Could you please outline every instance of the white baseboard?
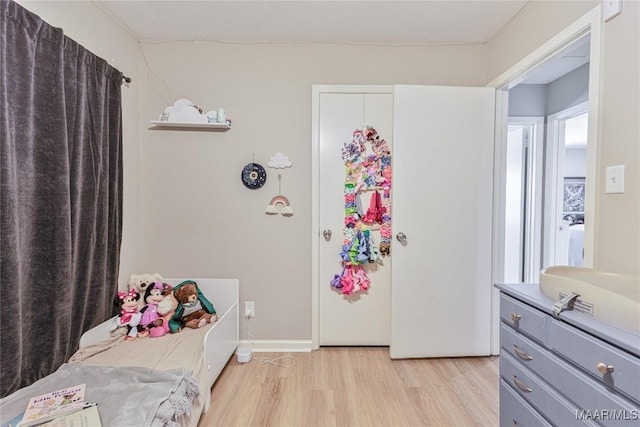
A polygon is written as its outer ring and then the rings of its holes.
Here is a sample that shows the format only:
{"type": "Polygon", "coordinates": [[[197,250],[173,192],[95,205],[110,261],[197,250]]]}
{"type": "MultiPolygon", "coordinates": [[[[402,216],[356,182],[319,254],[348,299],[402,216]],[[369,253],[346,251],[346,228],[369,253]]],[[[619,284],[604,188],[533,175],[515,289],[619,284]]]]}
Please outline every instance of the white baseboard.
{"type": "Polygon", "coordinates": [[[283,341],[269,340],[239,340],[239,348],[248,348],[255,352],[312,352],[312,340],[287,340],[283,341]]]}

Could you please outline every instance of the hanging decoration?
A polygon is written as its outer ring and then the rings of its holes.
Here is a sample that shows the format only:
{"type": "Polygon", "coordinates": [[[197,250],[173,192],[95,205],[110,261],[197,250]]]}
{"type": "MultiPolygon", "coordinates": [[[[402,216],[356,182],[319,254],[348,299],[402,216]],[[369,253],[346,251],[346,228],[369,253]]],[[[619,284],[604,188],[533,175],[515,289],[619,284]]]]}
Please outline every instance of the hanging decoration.
{"type": "Polygon", "coordinates": [[[391,155],[387,142],[379,136],[373,127],[354,130],[352,141],[345,143],[342,149],[342,157],[345,163],[345,217],[344,240],[340,256],[342,261],[343,269],[340,274],[336,274],[331,282],[331,286],[345,295],[367,290],[371,282],[363,265],[380,261],[383,256],[390,256],[391,234],[391,155]],[[368,210],[364,211],[360,197],[365,194],[370,194],[368,210]],[[379,247],[375,241],[373,231],[379,231],[380,239],[379,247]],[[371,146],[371,150],[367,150],[367,144],[371,146]]]}
{"type": "Polygon", "coordinates": [[[281,194],[281,173],[278,174],[279,188],[278,195],[272,198],[268,205],[266,206],[265,211],[266,214],[272,215],[280,213],[284,216],[292,216],[294,212],[287,198],[281,194]]]}
{"type": "Polygon", "coordinates": [[[247,164],[243,169],[241,173],[241,179],[243,184],[249,189],[255,190],[260,188],[265,185],[266,179],[266,172],[263,166],[257,163],[252,162],[247,164]]]}
{"type": "Polygon", "coordinates": [[[269,168],[281,169],[288,168],[292,166],[292,162],[288,156],[281,152],[277,152],[272,156],[267,164],[269,168]]]}
{"type": "MultiPolygon", "coordinates": [[[[278,172],[278,196],[273,197],[265,209],[265,213],[271,215],[280,214],[287,217],[292,216],[294,212],[292,207],[290,206],[289,201],[281,192],[282,174],[278,172]]],[[[281,169],[285,169],[292,166],[292,162],[288,156],[281,152],[277,152],[272,156],[267,164],[268,168],[281,169]]]]}

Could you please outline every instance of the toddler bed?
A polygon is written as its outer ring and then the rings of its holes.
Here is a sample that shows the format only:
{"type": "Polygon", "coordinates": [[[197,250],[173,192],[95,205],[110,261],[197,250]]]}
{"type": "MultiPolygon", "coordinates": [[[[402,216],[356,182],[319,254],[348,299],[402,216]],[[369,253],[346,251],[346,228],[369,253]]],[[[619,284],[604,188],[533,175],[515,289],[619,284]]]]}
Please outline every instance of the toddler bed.
{"type": "Polygon", "coordinates": [[[169,279],[162,280],[174,286],[186,280],[194,280],[202,292],[215,308],[218,318],[216,322],[197,329],[186,328],[177,333],[155,338],[141,338],[125,342],[123,333],[111,334],[113,318],[82,334],[78,352],[56,372],[0,400],[0,411],[3,423],[24,411],[29,397],[76,384],[87,383],[85,400],[97,403],[104,426],[160,426],[165,425],[196,426],[202,413],[208,410],[211,399],[211,387],[226,364],[237,348],[239,335],[239,313],[238,309],[239,283],[238,279],[213,279],[209,278],[169,279]]]}

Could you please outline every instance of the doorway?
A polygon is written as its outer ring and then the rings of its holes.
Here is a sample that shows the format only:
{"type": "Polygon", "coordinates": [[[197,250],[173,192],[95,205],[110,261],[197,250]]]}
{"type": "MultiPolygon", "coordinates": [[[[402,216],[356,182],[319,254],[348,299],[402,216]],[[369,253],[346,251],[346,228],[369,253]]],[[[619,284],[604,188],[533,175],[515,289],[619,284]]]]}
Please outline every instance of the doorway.
{"type": "MultiPolygon", "coordinates": [[[[494,162],[496,175],[495,183],[494,220],[492,282],[497,283],[505,283],[506,262],[505,251],[508,235],[505,228],[507,176],[508,120],[511,108],[510,91],[544,69],[545,65],[552,64],[568,52],[579,47],[588,53],[588,60],[582,63],[588,71],[588,98],[585,102],[588,118],[586,161],[584,204],[585,218],[591,218],[584,223],[582,261],[584,267],[593,266],[594,246],[594,229],[595,215],[598,118],[600,67],[601,21],[601,7],[597,6],[491,82],[487,86],[497,88],[496,117],[496,146],[494,162]]],[[[492,299],[492,354],[499,354],[499,293],[494,288],[492,299]]],[[[545,188],[545,203],[558,203],[558,199],[549,197],[545,188]]],[[[545,117],[550,114],[545,105],[545,110],[531,115],[545,117]]],[[[546,231],[549,222],[546,213],[543,218],[543,227],[546,231]]],[[[547,263],[549,259],[541,258],[541,267],[547,263]]],[[[545,164],[545,174],[550,174],[545,164]]]]}
{"type": "Polygon", "coordinates": [[[588,137],[588,104],[582,103],[552,115],[548,117],[548,153],[547,160],[549,172],[546,177],[549,206],[547,210],[545,256],[544,266],[559,265],[584,266],[584,225],[588,220],[585,207],[588,137]]]}
{"type": "Polygon", "coordinates": [[[589,82],[589,37],[585,36],[531,76],[509,90],[509,114],[506,143],[505,178],[505,216],[504,281],[510,283],[538,283],[540,269],[553,265],[583,265],[587,151],[589,82]],[[570,62],[562,62],[562,58],[571,58],[570,62]]]}
{"type": "Polygon", "coordinates": [[[587,156],[590,36],[585,35],[550,59],[520,83],[509,89],[509,116],[507,130],[505,161],[504,281],[510,283],[538,283],[540,270],[551,265],[583,265],[587,156]]]}

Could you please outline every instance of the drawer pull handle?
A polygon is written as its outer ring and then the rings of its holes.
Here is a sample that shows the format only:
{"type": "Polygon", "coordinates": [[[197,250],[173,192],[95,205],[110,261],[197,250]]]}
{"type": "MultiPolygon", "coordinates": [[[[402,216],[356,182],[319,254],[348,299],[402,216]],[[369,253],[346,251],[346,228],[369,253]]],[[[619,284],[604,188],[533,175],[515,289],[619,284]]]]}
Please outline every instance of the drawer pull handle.
{"type": "Polygon", "coordinates": [[[597,364],[596,367],[599,372],[604,375],[612,373],[614,371],[614,367],[611,365],[606,365],[605,363],[601,362],[597,364]]]}
{"type": "Polygon", "coordinates": [[[519,357],[525,360],[532,360],[533,358],[534,357],[530,355],[518,348],[517,345],[513,344],[513,346],[514,350],[519,357]]]}
{"type": "Polygon", "coordinates": [[[521,315],[515,313],[511,313],[511,319],[514,323],[515,322],[519,321],[522,317],[521,315]]]}
{"type": "Polygon", "coordinates": [[[513,380],[517,387],[524,391],[528,393],[532,392],[532,389],[525,384],[523,383],[519,380],[517,378],[514,374],[513,376],[513,380]]]}

